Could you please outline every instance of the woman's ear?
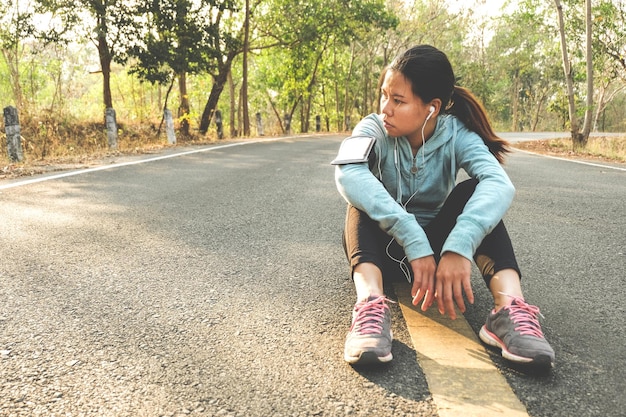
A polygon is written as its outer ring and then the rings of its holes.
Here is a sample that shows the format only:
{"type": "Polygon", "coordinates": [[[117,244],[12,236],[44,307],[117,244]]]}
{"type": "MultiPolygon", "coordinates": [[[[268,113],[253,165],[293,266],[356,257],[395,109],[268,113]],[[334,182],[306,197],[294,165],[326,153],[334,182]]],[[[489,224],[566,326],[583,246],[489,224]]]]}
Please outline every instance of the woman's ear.
{"type": "Polygon", "coordinates": [[[427,115],[426,120],[426,121],[430,120],[433,116],[438,115],[441,107],[441,100],[437,99],[434,99],[430,104],[428,117],[427,115]]]}
{"type": "Polygon", "coordinates": [[[439,115],[441,111],[442,102],[440,99],[436,98],[437,99],[433,99],[430,103],[430,106],[429,112],[431,111],[430,109],[434,109],[432,112],[431,117],[434,116],[439,115]]]}
{"type": "Polygon", "coordinates": [[[428,121],[433,115],[436,109],[435,106],[431,105],[429,108],[429,113],[426,118],[425,120],[428,121]]]}

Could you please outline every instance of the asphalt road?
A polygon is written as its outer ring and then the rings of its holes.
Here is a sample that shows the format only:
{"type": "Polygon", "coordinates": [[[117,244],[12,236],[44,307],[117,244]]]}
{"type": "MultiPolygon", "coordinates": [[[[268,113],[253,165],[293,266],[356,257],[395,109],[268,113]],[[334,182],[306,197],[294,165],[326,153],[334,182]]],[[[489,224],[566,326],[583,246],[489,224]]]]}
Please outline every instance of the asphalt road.
{"type": "MultiPolygon", "coordinates": [[[[340,244],[345,204],[334,188],[332,161],[341,137],[320,136],[219,147],[185,155],[68,176],[6,189],[17,182],[0,182],[0,416],[434,416],[438,415],[398,306],[394,305],[394,362],[383,369],[353,369],[342,361],[343,342],[355,297],[340,244]]],[[[509,366],[496,353],[491,356],[531,416],[626,416],[624,289],[626,281],[626,171],[555,160],[517,152],[505,166],[517,188],[517,197],[505,220],[521,263],[526,299],[542,307],[544,330],[557,353],[557,367],[545,375],[509,366]]],[[[477,275],[474,284],[477,302],[465,315],[470,325],[478,331],[490,307],[490,297],[477,275]]]]}

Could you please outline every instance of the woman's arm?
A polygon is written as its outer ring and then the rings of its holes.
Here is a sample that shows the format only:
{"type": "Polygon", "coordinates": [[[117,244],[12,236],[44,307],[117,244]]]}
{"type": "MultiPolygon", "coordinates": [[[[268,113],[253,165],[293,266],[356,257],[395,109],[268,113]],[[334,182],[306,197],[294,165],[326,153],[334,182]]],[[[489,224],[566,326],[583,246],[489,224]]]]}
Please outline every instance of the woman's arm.
{"type": "Polygon", "coordinates": [[[444,244],[442,253],[448,251],[457,253],[471,260],[478,247],[486,235],[490,233],[504,216],[511,204],[515,193],[515,188],[501,165],[491,153],[478,135],[463,128],[459,132],[455,144],[456,157],[459,164],[471,177],[477,179],[479,183],[460,216],[457,218],[457,222],[444,244]]]}
{"type": "MultiPolygon", "coordinates": [[[[410,260],[434,254],[424,231],[412,214],[406,212],[402,206],[394,200],[380,180],[371,172],[367,163],[337,165],[335,173],[336,184],[339,192],[347,202],[365,213],[373,220],[377,222],[384,231],[395,238],[404,249],[408,259],[410,260]]],[[[382,158],[386,150],[386,136],[376,115],[370,115],[361,121],[354,129],[353,135],[365,135],[374,137],[377,142],[374,148],[378,158],[382,158]]]]}

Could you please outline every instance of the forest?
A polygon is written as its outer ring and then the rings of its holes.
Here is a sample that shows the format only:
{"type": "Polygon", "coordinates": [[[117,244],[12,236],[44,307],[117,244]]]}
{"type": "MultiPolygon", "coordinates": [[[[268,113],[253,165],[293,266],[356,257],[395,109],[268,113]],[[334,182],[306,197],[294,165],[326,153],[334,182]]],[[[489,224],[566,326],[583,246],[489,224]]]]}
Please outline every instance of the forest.
{"type": "MultiPolygon", "coordinates": [[[[625,132],[626,94],[626,6],[622,0],[523,0],[517,1],[499,0],[237,0],[7,0],[0,5],[0,105],[18,109],[24,152],[31,159],[66,156],[91,150],[107,149],[104,111],[114,108],[122,150],[166,142],[164,112],[172,111],[177,141],[190,143],[229,138],[295,133],[348,131],[362,117],[378,109],[378,76],[398,52],[417,44],[431,44],[446,52],[453,65],[458,84],[472,90],[485,106],[497,131],[568,131],[584,122],[591,131],[625,132]]],[[[6,156],[6,142],[3,138],[0,150],[6,156]]]]}

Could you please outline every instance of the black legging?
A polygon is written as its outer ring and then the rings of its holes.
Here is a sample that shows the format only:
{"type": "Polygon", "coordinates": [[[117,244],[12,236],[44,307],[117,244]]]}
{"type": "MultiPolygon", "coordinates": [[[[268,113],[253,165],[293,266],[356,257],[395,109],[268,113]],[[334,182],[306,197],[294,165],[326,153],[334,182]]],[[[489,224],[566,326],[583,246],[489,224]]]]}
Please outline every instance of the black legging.
{"type": "MultiPolygon", "coordinates": [[[[363,212],[352,206],[348,205],[343,238],[343,246],[352,271],[358,264],[367,262],[375,264],[383,273],[385,280],[403,278],[402,269],[412,277],[412,271],[405,257],[403,249],[395,240],[390,244],[391,237],[384,232],[375,221],[371,219],[363,212]],[[400,266],[399,260],[403,260],[404,267],[400,266]]],[[[472,195],[478,182],[474,179],[470,179],[456,185],[444,203],[442,208],[436,216],[424,229],[434,253],[435,261],[439,262],[442,247],[467,202],[472,195]]],[[[474,259],[488,287],[491,279],[496,272],[510,268],[516,270],[521,275],[515,256],[511,241],[503,222],[501,220],[491,233],[486,236],[474,255],[474,259]]]]}

